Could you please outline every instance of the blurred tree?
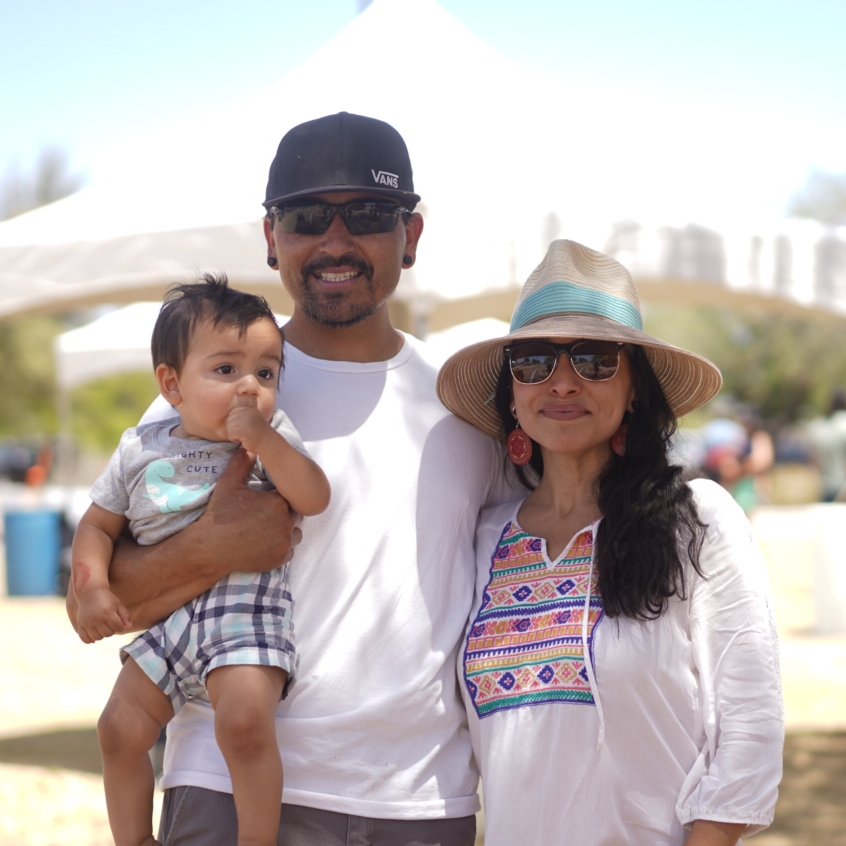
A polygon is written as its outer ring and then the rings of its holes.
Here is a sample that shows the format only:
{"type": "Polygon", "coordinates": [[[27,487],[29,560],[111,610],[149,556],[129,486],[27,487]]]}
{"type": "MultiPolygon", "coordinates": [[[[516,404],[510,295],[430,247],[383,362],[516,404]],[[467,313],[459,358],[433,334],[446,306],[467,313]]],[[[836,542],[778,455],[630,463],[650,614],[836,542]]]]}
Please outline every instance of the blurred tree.
{"type": "Polygon", "coordinates": [[[833,173],[817,169],[810,172],[805,185],[793,196],[787,207],[788,215],[799,218],[810,218],[826,225],[837,226],[846,224],[846,173],[833,173]]]}
{"type": "MultiPolygon", "coordinates": [[[[0,436],[36,438],[55,434],[57,426],[53,347],[53,338],[65,328],[63,319],[59,316],[39,316],[10,317],[0,321],[0,354],[5,365],[0,371],[0,396],[4,397],[0,409],[0,436]]],[[[82,186],[83,177],[69,173],[67,154],[59,148],[51,147],[40,151],[32,173],[25,173],[16,165],[10,166],[0,184],[0,220],[11,217],[71,194],[82,186]]]]}
{"type": "Polygon", "coordinates": [[[0,408],[0,436],[33,436],[53,434],[57,431],[53,353],[53,337],[62,330],[62,320],[55,316],[29,316],[9,319],[0,322],[0,358],[6,365],[0,369],[0,394],[3,398],[0,408]]]}
{"type": "Polygon", "coordinates": [[[124,430],[136,424],[158,393],[155,377],[151,368],[147,371],[132,372],[105,377],[80,385],[71,392],[73,429],[75,440],[82,449],[108,455],[115,449],[124,430]]]}
{"type": "Polygon", "coordinates": [[[843,384],[846,371],[846,346],[842,341],[844,329],[842,321],[815,316],[803,317],[769,313],[763,309],[759,312],[683,306],[652,305],[645,308],[646,330],[670,342],[701,354],[713,361],[721,369],[724,379],[723,393],[755,407],[774,432],[812,415],[826,412],[834,388],[843,384]]]}
{"type": "Polygon", "coordinates": [[[0,220],[11,218],[73,194],[83,186],[85,181],[82,175],[70,172],[67,151],[57,147],[46,147],[38,154],[32,173],[23,172],[16,162],[8,167],[5,175],[0,183],[0,220]]]}

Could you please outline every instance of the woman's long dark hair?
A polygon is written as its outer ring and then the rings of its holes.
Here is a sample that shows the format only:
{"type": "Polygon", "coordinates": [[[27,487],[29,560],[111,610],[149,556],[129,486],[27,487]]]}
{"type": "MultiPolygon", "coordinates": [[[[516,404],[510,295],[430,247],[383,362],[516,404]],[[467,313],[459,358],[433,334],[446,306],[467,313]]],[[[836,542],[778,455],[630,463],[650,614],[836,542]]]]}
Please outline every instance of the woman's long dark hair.
{"type": "MultiPolygon", "coordinates": [[[[597,504],[603,516],[596,538],[598,588],[607,615],[647,620],[656,618],[665,612],[670,596],[686,597],[685,569],[681,554],[683,545],[696,572],[702,575],[699,562],[706,526],[699,518],[690,488],[686,485],[681,467],[668,463],[669,442],[676,430],[677,422],[643,349],[638,346],[627,345],[637,399],[634,414],[627,414],[629,428],[625,456],[613,455],[596,480],[597,504]]],[[[512,378],[508,362],[504,359],[494,399],[506,435],[517,426],[512,413],[512,378]]],[[[529,466],[539,479],[543,474],[543,460],[539,446],[535,443],[529,466]]],[[[518,466],[518,475],[525,486],[534,490],[534,480],[518,466]]]]}

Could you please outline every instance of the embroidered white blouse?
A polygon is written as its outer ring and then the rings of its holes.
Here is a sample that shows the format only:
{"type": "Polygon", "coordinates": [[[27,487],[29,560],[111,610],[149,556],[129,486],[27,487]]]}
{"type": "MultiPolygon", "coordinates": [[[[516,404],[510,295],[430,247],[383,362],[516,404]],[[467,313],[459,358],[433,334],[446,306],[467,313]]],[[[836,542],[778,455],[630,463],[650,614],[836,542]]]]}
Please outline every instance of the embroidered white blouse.
{"type": "Polygon", "coordinates": [[[477,574],[476,597],[460,665],[473,745],[482,775],[487,846],[523,844],[578,844],[582,846],[680,846],[695,819],[747,824],[747,836],[771,823],[782,769],[783,716],[777,642],[765,566],[748,520],[727,492],[710,481],[691,482],[701,519],[709,526],[700,560],[704,580],[689,567],[687,600],[672,599],[666,612],[654,622],[606,617],[595,589],[593,538],[596,526],[586,527],[554,563],[548,560],[544,541],[525,534],[516,520],[519,503],[483,511],[477,531],[477,574]]]}

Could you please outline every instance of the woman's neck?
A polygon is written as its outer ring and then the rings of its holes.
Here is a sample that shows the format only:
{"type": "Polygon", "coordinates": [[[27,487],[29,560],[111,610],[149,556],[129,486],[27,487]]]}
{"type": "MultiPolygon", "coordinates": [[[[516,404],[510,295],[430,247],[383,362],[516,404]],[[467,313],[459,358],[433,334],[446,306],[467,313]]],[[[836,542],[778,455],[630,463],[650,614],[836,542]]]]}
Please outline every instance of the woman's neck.
{"type": "Polygon", "coordinates": [[[576,456],[569,454],[547,452],[543,453],[544,473],[537,487],[523,503],[518,514],[518,520],[522,528],[534,535],[546,539],[548,556],[553,560],[562,552],[577,533],[602,517],[596,498],[596,482],[608,458],[607,454],[592,453],[576,456]]]}

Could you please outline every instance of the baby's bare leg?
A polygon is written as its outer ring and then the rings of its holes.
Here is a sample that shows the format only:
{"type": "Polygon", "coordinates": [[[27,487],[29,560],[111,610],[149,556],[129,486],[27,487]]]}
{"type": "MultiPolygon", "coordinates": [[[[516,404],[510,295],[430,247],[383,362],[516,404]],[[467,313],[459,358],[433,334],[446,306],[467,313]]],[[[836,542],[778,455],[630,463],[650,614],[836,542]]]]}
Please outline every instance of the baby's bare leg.
{"type": "Polygon", "coordinates": [[[287,676],[286,672],[276,667],[238,665],[217,668],[207,675],[206,685],[215,713],[215,731],[217,741],[229,769],[238,821],[238,846],[276,846],[281,811],[282,767],[275,731],[275,714],[287,676]]]}
{"type": "Polygon", "coordinates": [[[98,735],[103,761],[104,783],[109,821],[116,846],[152,846],[157,843],[152,832],[153,800],[155,780],[149,753],[159,736],[161,729],[174,716],[170,701],[130,657],[124,664],[119,674],[109,700],[98,722],[98,735]]]}

